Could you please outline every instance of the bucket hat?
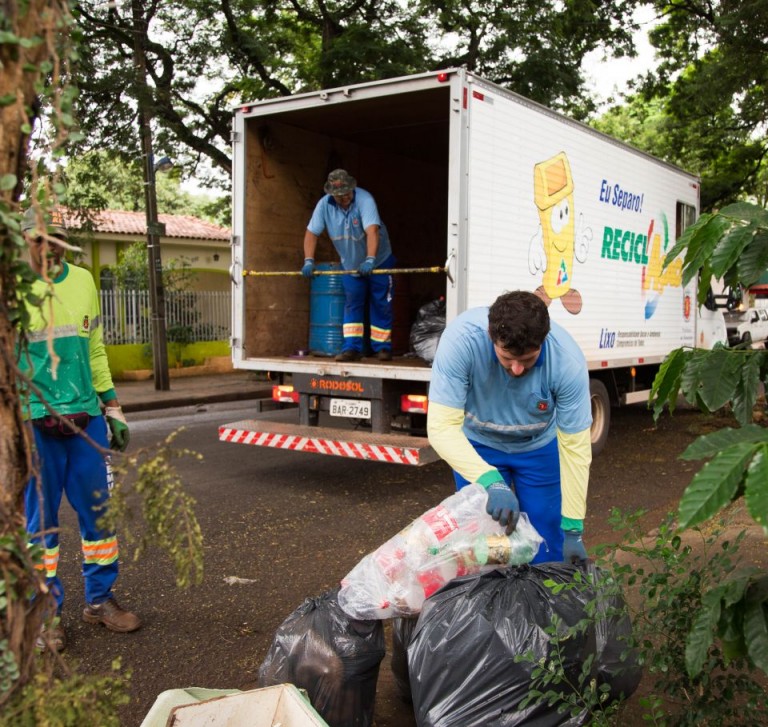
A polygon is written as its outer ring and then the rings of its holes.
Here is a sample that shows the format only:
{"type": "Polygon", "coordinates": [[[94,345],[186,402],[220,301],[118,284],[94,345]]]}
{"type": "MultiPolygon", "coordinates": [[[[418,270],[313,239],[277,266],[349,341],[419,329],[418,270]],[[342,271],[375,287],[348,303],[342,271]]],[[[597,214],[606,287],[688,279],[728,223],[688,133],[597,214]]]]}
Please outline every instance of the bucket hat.
{"type": "Polygon", "coordinates": [[[330,172],[324,187],[325,193],[334,196],[347,194],[353,191],[357,185],[355,178],[350,175],[345,169],[337,169],[330,172]]]}

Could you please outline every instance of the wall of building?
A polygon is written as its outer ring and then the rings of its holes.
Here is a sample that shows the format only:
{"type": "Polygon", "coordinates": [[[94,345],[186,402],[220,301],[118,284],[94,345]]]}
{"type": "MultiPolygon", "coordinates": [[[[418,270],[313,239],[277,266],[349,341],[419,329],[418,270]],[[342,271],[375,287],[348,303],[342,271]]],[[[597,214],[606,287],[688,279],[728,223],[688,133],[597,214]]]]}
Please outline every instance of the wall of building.
{"type": "MultiPolygon", "coordinates": [[[[122,380],[141,378],[147,378],[153,367],[150,344],[126,344],[124,345],[107,345],[106,350],[113,379],[117,381],[122,380]]],[[[228,341],[209,341],[189,344],[180,349],[170,343],[167,348],[168,354],[169,369],[180,369],[204,366],[213,359],[231,359],[231,349],[228,341]]],[[[222,362],[217,361],[215,365],[217,369],[222,369],[222,362]]]]}

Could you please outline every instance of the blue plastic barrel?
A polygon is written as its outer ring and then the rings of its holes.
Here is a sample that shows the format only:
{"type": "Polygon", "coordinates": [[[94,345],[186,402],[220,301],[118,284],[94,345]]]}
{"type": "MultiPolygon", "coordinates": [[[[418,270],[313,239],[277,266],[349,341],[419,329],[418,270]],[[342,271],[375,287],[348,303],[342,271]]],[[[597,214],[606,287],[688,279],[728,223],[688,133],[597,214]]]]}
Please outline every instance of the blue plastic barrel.
{"type": "MultiPolygon", "coordinates": [[[[309,346],[310,353],[317,356],[334,356],[342,351],[343,343],[343,318],[345,297],[341,275],[317,275],[312,278],[310,289],[310,323],[309,346]]],[[[341,265],[332,263],[321,263],[315,266],[318,271],[341,270],[341,265]]]]}

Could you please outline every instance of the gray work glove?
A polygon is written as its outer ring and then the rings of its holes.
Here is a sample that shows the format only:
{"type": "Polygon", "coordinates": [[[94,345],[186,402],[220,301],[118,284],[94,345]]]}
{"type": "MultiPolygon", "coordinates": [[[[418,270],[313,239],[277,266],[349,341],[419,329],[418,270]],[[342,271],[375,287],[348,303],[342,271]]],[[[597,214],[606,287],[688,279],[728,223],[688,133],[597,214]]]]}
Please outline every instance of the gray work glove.
{"type": "Polygon", "coordinates": [[[513,487],[509,486],[504,481],[498,481],[490,485],[487,490],[487,498],[486,510],[489,515],[501,525],[506,527],[507,536],[513,532],[517,524],[520,514],[520,507],[519,502],[513,487]]]}

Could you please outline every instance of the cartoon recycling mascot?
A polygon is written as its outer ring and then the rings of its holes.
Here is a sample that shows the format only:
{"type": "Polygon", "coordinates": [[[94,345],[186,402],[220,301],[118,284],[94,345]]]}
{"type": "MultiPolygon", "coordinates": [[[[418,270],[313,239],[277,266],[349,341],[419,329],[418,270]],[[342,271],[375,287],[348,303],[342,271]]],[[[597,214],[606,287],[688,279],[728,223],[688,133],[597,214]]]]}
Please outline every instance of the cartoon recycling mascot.
{"type": "Polygon", "coordinates": [[[569,313],[577,315],[582,309],[582,296],[572,285],[573,262],[574,256],[579,263],[585,262],[592,233],[591,228],[584,228],[583,215],[579,215],[578,227],[574,235],[574,187],[569,163],[565,153],[561,152],[553,157],[534,166],[534,200],[539,212],[540,226],[531,241],[529,253],[529,269],[532,274],[543,273],[542,284],[535,292],[549,306],[553,299],[560,299],[563,306],[569,313]]]}

